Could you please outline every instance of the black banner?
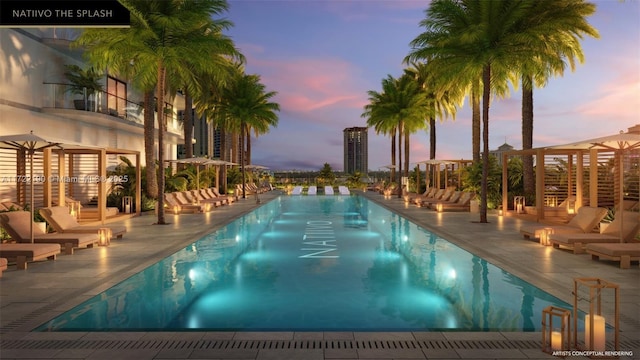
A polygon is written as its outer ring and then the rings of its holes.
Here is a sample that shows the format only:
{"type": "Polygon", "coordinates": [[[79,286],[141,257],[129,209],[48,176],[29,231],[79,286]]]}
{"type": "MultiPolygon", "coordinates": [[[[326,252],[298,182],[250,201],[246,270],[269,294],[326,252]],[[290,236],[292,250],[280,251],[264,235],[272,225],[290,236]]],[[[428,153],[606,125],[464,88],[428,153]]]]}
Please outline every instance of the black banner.
{"type": "Polygon", "coordinates": [[[47,27],[51,26],[62,27],[130,27],[130,15],[128,10],[116,0],[53,1],[39,0],[0,0],[0,27],[47,27]]]}

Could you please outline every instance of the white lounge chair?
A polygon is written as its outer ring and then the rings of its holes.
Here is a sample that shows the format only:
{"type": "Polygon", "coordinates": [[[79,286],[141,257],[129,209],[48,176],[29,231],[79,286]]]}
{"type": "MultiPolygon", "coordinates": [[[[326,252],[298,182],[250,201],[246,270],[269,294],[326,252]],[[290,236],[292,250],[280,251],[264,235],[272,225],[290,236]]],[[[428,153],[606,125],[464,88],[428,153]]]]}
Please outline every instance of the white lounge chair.
{"type": "Polygon", "coordinates": [[[292,195],[301,195],[302,191],[302,186],[295,186],[292,192],[292,195]]]}
{"type": "Polygon", "coordinates": [[[333,186],[325,186],[324,191],[326,196],[327,195],[334,195],[334,193],[333,186]]]}
{"type": "Polygon", "coordinates": [[[309,195],[317,195],[317,186],[309,186],[307,193],[309,195]]]}
{"type": "Polygon", "coordinates": [[[345,186],[339,186],[339,191],[340,195],[350,195],[350,193],[349,189],[345,186]]]}

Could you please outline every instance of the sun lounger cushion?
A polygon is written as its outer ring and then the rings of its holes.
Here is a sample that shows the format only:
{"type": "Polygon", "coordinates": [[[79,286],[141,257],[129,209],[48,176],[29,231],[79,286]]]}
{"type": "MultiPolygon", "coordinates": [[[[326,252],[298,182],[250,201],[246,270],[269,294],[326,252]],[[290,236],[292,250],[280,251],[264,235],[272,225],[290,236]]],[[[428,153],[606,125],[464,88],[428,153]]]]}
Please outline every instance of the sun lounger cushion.
{"type": "Polygon", "coordinates": [[[10,243],[8,244],[0,244],[0,257],[15,261],[18,269],[27,269],[27,261],[36,261],[44,259],[54,259],[60,252],[60,244],[18,244],[10,243]]]}
{"type": "Polygon", "coordinates": [[[521,227],[520,231],[526,239],[527,238],[532,237],[537,238],[542,230],[546,228],[552,228],[554,234],[571,233],[587,233],[592,232],[595,227],[606,214],[608,209],[604,208],[600,208],[584,206],[578,209],[577,214],[566,225],[543,225],[539,224],[521,227]]]}
{"type": "Polygon", "coordinates": [[[601,258],[608,259],[606,260],[620,261],[620,268],[625,269],[630,268],[630,262],[640,260],[640,243],[623,243],[605,244],[599,243],[597,244],[588,244],[586,247],[586,251],[592,255],[592,259],[597,260],[601,258]]]}
{"type": "Polygon", "coordinates": [[[120,238],[126,233],[126,227],[117,225],[101,226],[92,226],[79,224],[74,217],[70,215],[67,208],[63,206],[56,206],[52,207],[39,209],[41,214],[54,229],[56,231],[62,233],[90,233],[97,234],[100,228],[111,228],[112,236],[120,238]]]}
{"type": "MultiPolygon", "coordinates": [[[[97,230],[93,233],[80,234],[68,233],[45,233],[38,226],[33,226],[33,231],[34,243],[41,244],[56,244],[59,248],[64,245],[66,254],[73,254],[73,248],[82,247],[91,247],[99,241],[97,230]]],[[[10,235],[13,240],[19,243],[27,243],[31,246],[31,235],[29,231],[30,219],[31,213],[23,211],[0,213],[0,223],[10,235]]]]}

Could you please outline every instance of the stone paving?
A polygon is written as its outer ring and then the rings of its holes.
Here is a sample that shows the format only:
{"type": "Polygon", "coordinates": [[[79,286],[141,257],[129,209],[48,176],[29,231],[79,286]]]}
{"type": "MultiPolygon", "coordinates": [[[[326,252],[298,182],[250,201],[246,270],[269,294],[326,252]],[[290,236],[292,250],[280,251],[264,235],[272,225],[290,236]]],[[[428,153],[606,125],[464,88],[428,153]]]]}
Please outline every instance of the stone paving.
{"type": "MultiPolygon", "coordinates": [[[[229,206],[224,206],[205,214],[166,215],[169,225],[154,225],[155,215],[146,215],[121,221],[129,230],[123,239],[114,240],[111,246],[77,250],[74,255],[60,255],[57,260],[29,264],[28,270],[22,271],[11,265],[0,280],[0,359],[218,359],[433,359],[456,358],[495,359],[553,359],[539,349],[541,333],[505,332],[394,332],[390,333],[354,332],[31,332],[35,327],[114,285],[258,206],[254,198],[248,198],[229,206]]],[[[591,260],[589,255],[576,255],[523,239],[518,230],[525,220],[513,217],[489,214],[489,224],[479,224],[479,214],[461,213],[440,213],[406,204],[399,198],[388,199],[367,191],[364,195],[494,264],[567,302],[572,303],[573,278],[582,277],[599,277],[620,285],[620,334],[626,359],[640,359],[640,267],[634,262],[631,269],[622,270],[615,263],[591,260]]],[[[263,204],[280,194],[276,191],[260,196],[263,204]]]]}

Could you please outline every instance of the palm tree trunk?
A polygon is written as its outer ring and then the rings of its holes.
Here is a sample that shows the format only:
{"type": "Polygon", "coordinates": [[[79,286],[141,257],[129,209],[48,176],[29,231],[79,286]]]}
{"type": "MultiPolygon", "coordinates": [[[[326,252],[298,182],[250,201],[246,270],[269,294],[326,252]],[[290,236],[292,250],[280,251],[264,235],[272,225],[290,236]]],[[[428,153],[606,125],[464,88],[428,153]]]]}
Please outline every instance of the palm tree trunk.
{"type": "Polygon", "coordinates": [[[404,162],[404,176],[408,178],[409,174],[410,151],[410,134],[407,130],[405,133],[405,142],[404,147],[405,151],[404,162]]]}
{"type": "MultiPolygon", "coordinates": [[[[531,75],[527,76],[523,76],[522,83],[522,140],[523,150],[532,149],[533,143],[533,123],[534,119],[533,108],[533,89],[531,75]]],[[[523,183],[525,195],[531,195],[535,193],[535,183],[533,163],[533,155],[523,155],[523,183]]]]}
{"type": "Polygon", "coordinates": [[[398,188],[397,190],[398,194],[398,198],[402,198],[402,147],[403,129],[403,125],[401,122],[398,127],[398,170],[397,175],[398,179],[397,180],[398,188]]]}
{"type": "Polygon", "coordinates": [[[246,154],[247,164],[252,164],[251,157],[251,133],[250,129],[247,129],[246,134],[246,154]]]}
{"type": "Polygon", "coordinates": [[[394,128],[393,133],[391,137],[391,164],[390,175],[391,181],[395,181],[396,177],[396,132],[394,128]]]}
{"type": "Polygon", "coordinates": [[[434,117],[430,117],[429,120],[430,143],[430,159],[435,159],[436,157],[436,120],[434,117]]]}
{"type": "Polygon", "coordinates": [[[155,136],[154,95],[152,91],[148,91],[144,93],[144,138],[145,160],[146,165],[145,169],[146,181],[146,192],[149,197],[155,198],[158,192],[157,176],[156,169],[154,149],[155,149],[155,136]]]}
{"type": "Polygon", "coordinates": [[[183,120],[184,136],[185,158],[193,158],[193,141],[192,143],[193,135],[193,118],[192,114],[193,100],[186,89],[184,90],[185,102],[185,107],[183,120]]]}
{"type": "MultiPolygon", "coordinates": [[[[227,157],[228,156],[226,148],[226,132],[223,127],[219,127],[218,130],[220,138],[220,159],[225,161],[233,161],[230,159],[228,160],[227,157]]],[[[224,179],[224,181],[219,181],[222,190],[224,194],[228,194],[227,187],[227,165],[223,165],[220,174],[221,179],[224,179]]]]}
{"type": "Polygon", "coordinates": [[[246,198],[246,187],[245,166],[244,155],[245,151],[244,146],[244,140],[245,126],[246,126],[244,122],[242,122],[241,125],[240,134],[242,134],[240,137],[240,159],[242,178],[242,199],[246,198]]]}
{"type": "Polygon", "coordinates": [[[472,159],[475,164],[480,163],[480,133],[481,123],[480,108],[481,110],[480,101],[479,86],[475,83],[472,88],[472,154],[472,159]]]}
{"type": "Polygon", "coordinates": [[[482,223],[487,223],[487,203],[488,181],[489,159],[489,119],[490,97],[490,89],[491,69],[490,64],[486,64],[483,69],[483,112],[482,116],[483,128],[482,134],[483,142],[483,148],[482,161],[483,165],[482,170],[481,190],[480,221],[482,223]]]}
{"type": "Polygon", "coordinates": [[[165,120],[164,101],[164,95],[166,71],[162,62],[163,61],[159,61],[158,68],[157,96],[158,102],[157,106],[158,110],[158,123],[159,127],[158,132],[158,160],[160,168],[158,172],[158,195],[157,199],[158,203],[157,212],[157,224],[161,225],[166,224],[165,219],[165,214],[163,201],[165,176],[164,169],[164,137],[166,118],[165,120]]]}

